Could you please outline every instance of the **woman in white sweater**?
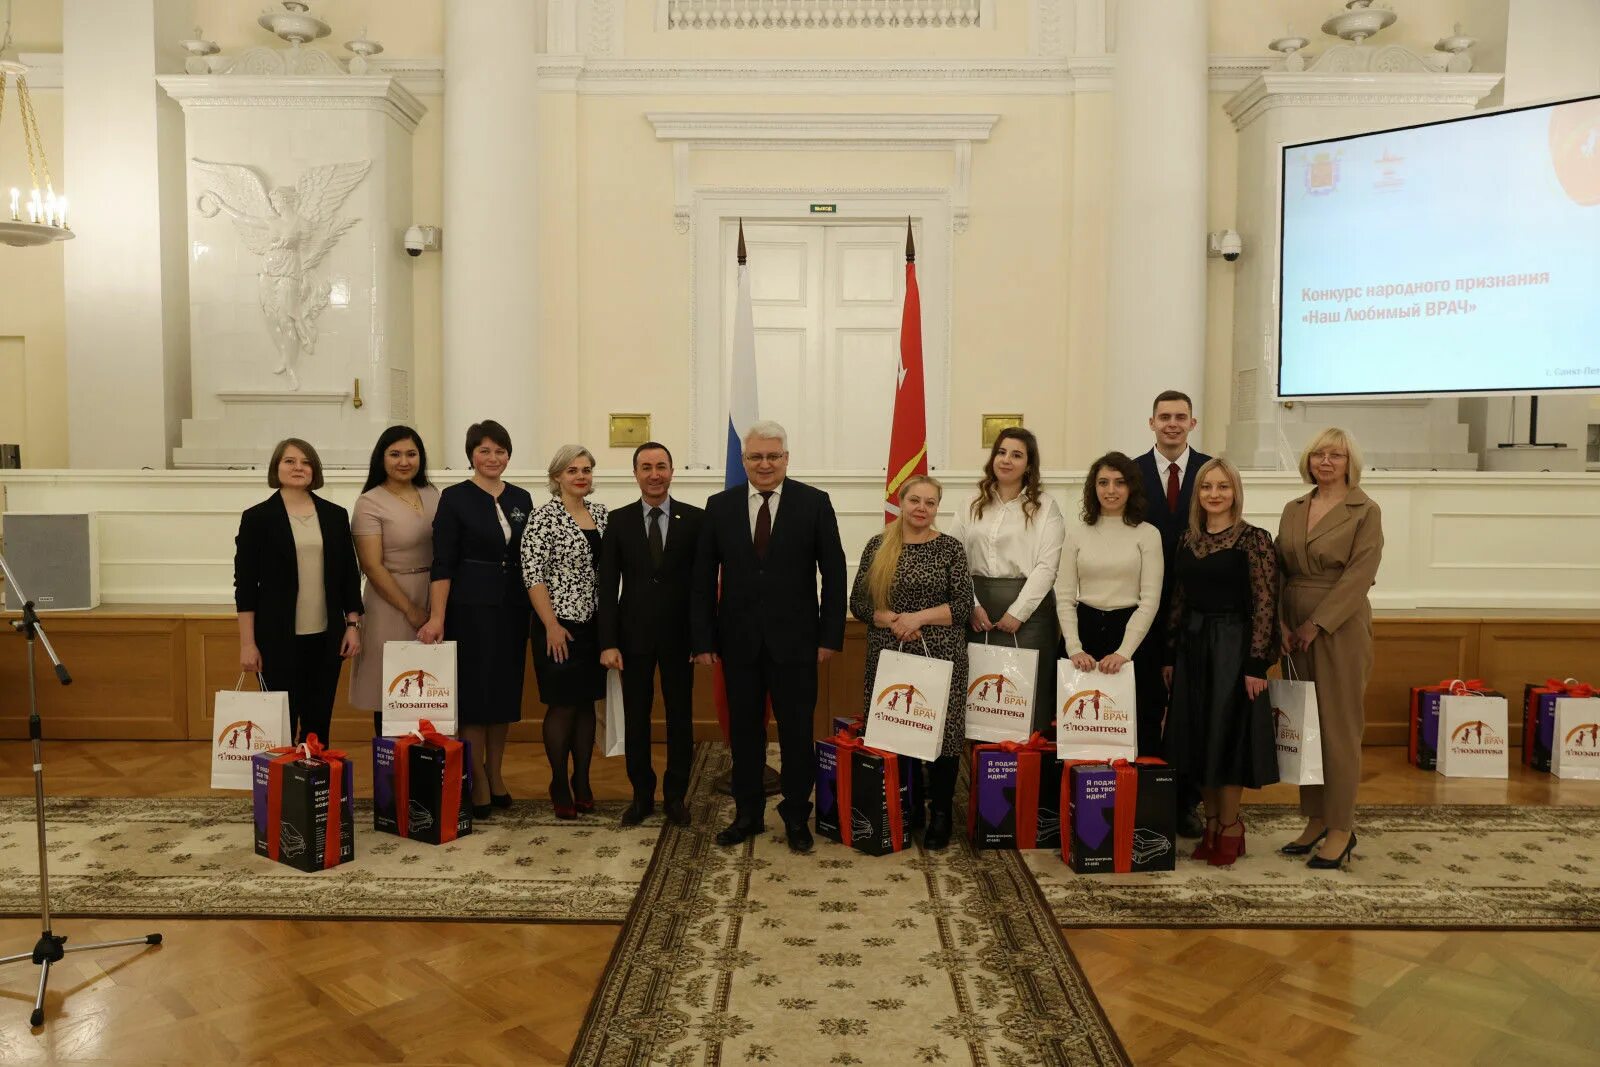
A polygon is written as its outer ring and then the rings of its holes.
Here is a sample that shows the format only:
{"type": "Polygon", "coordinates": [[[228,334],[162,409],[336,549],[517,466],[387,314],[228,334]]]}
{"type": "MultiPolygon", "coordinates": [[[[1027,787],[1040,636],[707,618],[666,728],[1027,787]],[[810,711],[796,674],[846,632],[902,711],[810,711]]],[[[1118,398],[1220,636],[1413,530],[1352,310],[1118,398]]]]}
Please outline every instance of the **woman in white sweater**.
{"type": "MultiPolygon", "coordinates": [[[[1143,647],[1159,605],[1164,569],[1163,547],[1158,529],[1143,520],[1145,501],[1137,465],[1121,452],[1110,452],[1093,462],[1085,482],[1080,526],[1070,530],[1063,549],[1056,587],[1057,608],[1068,655],[1077,668],[1118,674],[1131,660],[1143,664],[1148,656],[1159,663],[1164,650],[1143,647]]],[[[1137,692],[1138,748],[1141,755],[1159,753],[1164,694],[1137,692]]]]}

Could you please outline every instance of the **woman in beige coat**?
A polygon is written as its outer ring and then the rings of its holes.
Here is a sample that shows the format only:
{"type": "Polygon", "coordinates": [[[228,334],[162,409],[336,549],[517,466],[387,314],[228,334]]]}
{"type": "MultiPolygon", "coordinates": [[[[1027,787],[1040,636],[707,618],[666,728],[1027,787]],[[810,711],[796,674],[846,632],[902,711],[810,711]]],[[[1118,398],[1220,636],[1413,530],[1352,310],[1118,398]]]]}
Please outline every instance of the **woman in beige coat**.
{"type": "Polygon", "coordinates": [[[1301,786],[1301,810],[1309,822],[1300,837],[1280,850],[1287,855],[1310,855],[1308,866],[1339,869],[1357,845],[1354,827],[1355,798],[1360,777],[1365,691],[1373,661],[1372,615],[1368,596],[1379,567],[1383,544],[1380,509],[1359,487],[1362,465],[1356,442],[1343,430],[1330,428],[1317,435],[1301,456],[1299,466],[1303,479],[1314,486],[1311,492],[1288,503],[1281,516],[1277,542],[1284,585],[1281,601],[1283,639],[1299,678],[1315,682],[1320,719],[1324,786],[1301,786]]]}

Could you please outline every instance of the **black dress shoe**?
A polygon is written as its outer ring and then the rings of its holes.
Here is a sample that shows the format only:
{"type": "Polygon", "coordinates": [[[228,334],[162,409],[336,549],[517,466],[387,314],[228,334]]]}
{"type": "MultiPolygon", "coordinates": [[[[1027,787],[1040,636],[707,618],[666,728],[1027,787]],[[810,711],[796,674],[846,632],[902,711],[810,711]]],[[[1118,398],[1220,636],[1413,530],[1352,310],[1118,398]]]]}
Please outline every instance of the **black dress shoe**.
{"type": "Polygon", "coordinates": [[[1178,811],[1177,820],[1177,832],[1179,837],[1186,838],[1200,838],[1204,836],[1205,828],[1204,822],[1193,809],[1183,808],[1178,811]]]}
{"type": "Polygon", "coordinates": [[[496,808],[507,809],[511,808],[513,803],[513,798],[509,793],[503,794],[495,794],[491,793],[491,805],[496,808]]]}
{"type": "Polygon", "coordinates": [[[814,847],[814,838],[806,822],[794,822],[786,825],[786,836],[788,845],[791,850],[798,853],[810,853],[814,847]]]}
{"type": "Polygon", "coordinates": [[[715,841],[719,846],[727,847],[736,845],[751,837],[763,832],[765,828],[763,823],[740,817],[716,834],[715,841]]]}
{"type": "Polygon", "coordinates": [[[664,802],[664,813],[667,820],[672,823],[679,826],[689,826],[691,822],[691,814],[685,802],[679,798],[664,802]]]}
{"type": "Polygon", "coordinates": [[[923,844],[926,849],[933,851],[943,850],[949,845],[952,833],[952,818],[950,812],[940,811],[932,811],[929,816],[927,825],[923,837],[923,844]]]}
{"type": "Polygon", "coordinates": [[[493,809],[491,805],[487,804],[482,805],[472,804],[471,808],[474,821],[481,821],[489,819],[492,813],[493,809]]]}
{"type": "Polygon", "coordinates": [[[625,810],[622,814],[619,821],[621,826],[626,827],[637,826],[647,817],[653,813],[653,805],[634,800],[625,810]]]}
{"type": "Polygon", "coordinates": [[[1327,859],[1318,854],[1311,855],[1307,861],[1307,867],[1314,869],[1334,870],[1341,869],[1350,858],[1357,843],[1357,836],[1352,832],[1345,847],[1337,858],[1327,859]]]}

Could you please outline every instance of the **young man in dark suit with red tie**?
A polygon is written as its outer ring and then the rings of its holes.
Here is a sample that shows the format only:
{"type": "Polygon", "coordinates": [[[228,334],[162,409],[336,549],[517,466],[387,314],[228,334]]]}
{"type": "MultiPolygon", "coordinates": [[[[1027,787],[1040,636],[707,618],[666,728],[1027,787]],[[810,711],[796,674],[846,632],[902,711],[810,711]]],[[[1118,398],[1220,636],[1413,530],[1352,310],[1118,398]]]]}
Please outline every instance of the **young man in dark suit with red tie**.
{"type": "Polygon", "coordinates": [[[632,802],[620,818],[623,826],[635,826],[653,812],[656,778],[651,759],[651,721],[656,675],[659,670],[665,714],[667,762],[663,784],[663,811],[670,822],[688,826],[691,817],[685,802],[693,751],[692,702],[693,676],[690,643],[690,586],[704,512],[670,497],[674,461],[666,446],[653,441],[640,445],[633,454],[633,470],[642,498],[613,511],[600,551],[598,630],[602,666],[621,671],[625,722],[624,743],[627,772],[633,791],[632,802]]]}
{"type": "MultiPolygon", "coordinates": [[[[1161,532],[1165,566],[1159,611],[1145,640],[1159,649],[1167,639],[1166,625],[1174,580],[1174,560],[1179,540],[1187,528],[1196,473],[1211,457],[1191,449],[1187,439],[1198,424],[1189,395],[1176,390],[1165,390],[1155,398],[1149,425],[1156,438],[1153,449],[1136,457],[1146,499],[1145,519],[1161,532]]],[[[1179,833],[1186,837],[1201,837],[1205,826],[1194,812],[1200,796],[1193,783],[1179,780],[1179,833]]],[[[1143,692],[1165,692],[1165,685],[1160,669],[1164,656],[1148,656],[1146,666],[1136,677],[1136,686],[1143,692]]],[[[1161,723],[1139,722],[1139,754],[1160,754],[1161,723]]],[[[1165,709],[1165,698],[1158,705],[1165,709]]]]}
{"type": "Polygon", "coordinates": [[[748,481],[709,498],[694,570],[692,640],[697,662],[709,665],[720,659],[726,686],[736,818],[715,837],[726,848],[764,831],[765,707],[770,700],[780,739],[782,800],[778,806],[791,850],[809,852],[814,841],[807,825],[815,776],[813,722],[818,691],[817,667],[843,648],[846,600],[845,561],[835,514],[827,493],[787,477],[787,433],[775,422],[759,422],[746,431],[741,452],[748,481]]]}

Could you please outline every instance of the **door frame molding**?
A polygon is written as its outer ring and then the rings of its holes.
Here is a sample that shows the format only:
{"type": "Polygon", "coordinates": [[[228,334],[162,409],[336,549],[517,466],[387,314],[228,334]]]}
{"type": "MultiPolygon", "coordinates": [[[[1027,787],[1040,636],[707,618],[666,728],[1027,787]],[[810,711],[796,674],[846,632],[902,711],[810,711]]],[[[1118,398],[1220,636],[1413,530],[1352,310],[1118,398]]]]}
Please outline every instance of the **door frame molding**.
{"type": "Polygon", "coordinates": [[[718,469],[725,460],[727,375],[732,353],[724,338],[725,307],[720,244],[723,222],[744,219],[747,223],[802,224],[875,223],[893,225],[909,217],[920,223],[917,252],[918,284],[921,301],[929,460],[930,467],[943,467],[948,461],[948,444],[954,216],[949,188],[852,188],[796,187],[792,188],[707,188],[696,190],[692,205],[690,291],[690,370],[687,401],[690,414],[690,451],[693,465],[718,469]],[[813,215],[809,206],[820,201],[836,205],[836,211],[825,216],[813,215]]]}

